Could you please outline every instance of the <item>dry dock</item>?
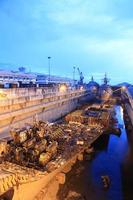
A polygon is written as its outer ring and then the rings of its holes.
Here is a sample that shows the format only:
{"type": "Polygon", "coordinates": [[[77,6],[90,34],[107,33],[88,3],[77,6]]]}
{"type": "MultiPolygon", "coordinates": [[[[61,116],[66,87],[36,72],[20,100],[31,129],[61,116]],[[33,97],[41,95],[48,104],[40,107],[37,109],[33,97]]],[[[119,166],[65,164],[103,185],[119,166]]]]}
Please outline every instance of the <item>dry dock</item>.
{"type": "MultiPolygon", "coordinates": [[[[67,93],[44,98],[40,101],[44,101],[48,100],[49,102],[45,103],[43,102],[36,105],[29,106],[27,103],[25,107],[7,114],[2,115],[6,117],[2,119],[5,125],[2,126],[11,130],[12,139],[4,138],[1,142],[1,146],[0,183],[0,194],[5,197],[10,197],[7,199],[20,200],[24,200],[43,199],[44,194],[43,192],[47,185],[54,179],[59,184],[64,184],[65,180],[65,175],[77,160],[83,160],[84,152],[89,153],[91,145],[104,133],[109,124],[113,124],[112,120],[114,116],[113,107],[103,106],[96,109],[87,108],[87,110],[83,111],[81,117],[81,122],[75,121],[68,122],[69,116],[66,117],[67,121],[63,124],[54,124],[46,123],[43,119],[49,118],[50,122],[68,113],[78,106],[79,100],[90,97],[88,91],[68,91],[67,93]],[[31,124],[25,125],[25,123],[20,124],[22,115],[24,118],[24,122],[27,122],[27,115],[30,115],[31,124]],[[15,125],[11,126],[10,120],[15,125]],[[12,116],[15,116],[15,117],[13,122],[12,116]],[[82,122],[83,118],[87,122],[82,122]],[[26,109],[27,114],[23,113],[26,109]],[[15,115],[16,112],[21,115],[15,115]],[[10,119],[8,122],[6,116],[10,119]],[[62,106],[66,106],[64,110],[62,106]],[[56,113],[53,112],[55,108],[56,113]]],[[[10,135],[8,131],[6,135],[10,135]]]]}

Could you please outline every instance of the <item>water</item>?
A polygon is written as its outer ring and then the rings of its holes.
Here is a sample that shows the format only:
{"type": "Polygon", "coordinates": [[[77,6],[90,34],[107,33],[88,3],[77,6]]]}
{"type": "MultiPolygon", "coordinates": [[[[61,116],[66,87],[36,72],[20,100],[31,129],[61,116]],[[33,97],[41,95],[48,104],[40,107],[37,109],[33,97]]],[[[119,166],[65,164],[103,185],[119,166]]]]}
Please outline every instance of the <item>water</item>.
{"type": "Polygon", "coordinates": [[[80,200],[133,200],[133,136],[131,135],[128,136],[124,127],[123,115],[123,111],[120,106],[116,106],[116,111],[119,124],[123,125],[122,133],[121,133],[120,137],[112,134],[110,135],[108,140],[107,147],[101,150],[97,150],[94,158],[89,163],[88,161],[76,164],[71,172],[67,176],[65,185],[61,187],[59,191],[58,196],[60,200],[65,200],[74,199],[77,200],[78,198],[73,196],[73,199],[70,194],[70,193],[79,194],[79,199],[80,200]],[[105,190],[102,182],[101,175],[107,175],[110,177],[111,183],[109,188],[105,190]]]}
{"type": "Polygon", "coordinates": [[[122,108],[117,106],[116,109],[117,113],[118,123],[123,125],[121,136],[119,137],[112,134],[110,136],[108,145],[107,149],[102,151],[98,152],[95,158],[91,163],[91,168],[92,184],[95,186],[96,192],[100,193],[101,196],[100,199],[115,200],[120,200],[124,199],[124,195],[123,186],[124,182],[122,178],[122,173],[123,169],[126,164],[126,159],[128,155],[128,143],[126,131],[124,127],[122,108]],[[110,177],[111,183],[109,189],[106,191],[102,191],[101,193],[101,175],[107,175],[110,177]]]}

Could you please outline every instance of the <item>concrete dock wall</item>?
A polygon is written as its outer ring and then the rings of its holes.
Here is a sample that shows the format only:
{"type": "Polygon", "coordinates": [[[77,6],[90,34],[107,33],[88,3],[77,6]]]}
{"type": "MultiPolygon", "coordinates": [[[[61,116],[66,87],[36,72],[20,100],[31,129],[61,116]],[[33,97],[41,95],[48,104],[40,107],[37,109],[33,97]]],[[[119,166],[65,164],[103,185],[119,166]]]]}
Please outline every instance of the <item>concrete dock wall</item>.
{"type": "Polygon", "coordinates": [[[125,109],[130,119],[132,125],[133,127],[133,97],[129,90],[128,89],[128,88],[124,90],[122,94],[122,99],[125,105],[125,109]]]}
{"type": "Polygon", "coordinates": [[[133,110],[130,104],[126,104],[125,107],[128,115],[132,124],[133,127],[133,110]]]}
{"type": "Polygon", "coordinates": [[[12,89],[0,89],[0,133],[1,137],[5,137],[10,132],[8,131],[12,128],[20,128],[29,124],[31,124],[36,120],[50,121],[51,122],[63,116],[76,108],[78,105],[79,100],[84,99],[89,97],[90,95],[87,91],[83,90],[69,90],[65,92],[60,92],[56,89],[33,88],[23,88],[25,89],[18,88],[14,88],[12,89]]]}

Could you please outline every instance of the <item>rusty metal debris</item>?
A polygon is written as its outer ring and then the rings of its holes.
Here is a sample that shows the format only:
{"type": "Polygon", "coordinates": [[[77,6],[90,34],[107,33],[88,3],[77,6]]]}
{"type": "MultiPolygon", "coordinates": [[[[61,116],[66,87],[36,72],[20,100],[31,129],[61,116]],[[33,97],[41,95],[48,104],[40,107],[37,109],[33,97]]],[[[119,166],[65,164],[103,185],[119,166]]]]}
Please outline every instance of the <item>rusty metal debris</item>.
{"type": "MultiPolygon", "coordinates": [[[[8,141],[1,141],[0,146],[1,156],[4,160],[24,166],[32,167],[36,169],[47,170],[45,169],[50,168],[50,164],[47,164],[51,161],[54,161],[56,168],[57,166],[56,162],[59,162],[59,158],[67,160],[70,156],[84,148],[88,146],[90,140],[92,141],[97,135],[102,134],[102,127],[99,126],[91,128],[82,124],[51,124],[53,125],[40,121],[33,125],[35,126],[28,128],[30,129],[11,130],[11,135],[13,139],[8,141]]],[[[52,165],[53,167],[53,162],[52,165]]]]}
{"type": "Polygon", "coordinates": [[[83,149],[87,149],[90,144],[94,140],[104,131],[108,129],[113,122],[115,113],[113,107],[105,106],[107,105],[103,105],[99,107],[95,106],[90,108],[89,106],[84,109],[79,110],[67,115],[65,119],[70,123],[55,124],[51,124],[46,122],[40,121],[36,122],[31,126],[27,128],[10,130],[10,133],[12,137],[12,140],[6,141],[0,141],[0,155],[4,160],[24,166],[31,167],[41,170],[46,170],[49,168],[51,168],[49,163],[52,161],[52,169],[54,164],[58,167],[59,160],[62,159],[66,160],[76,153],[80,152],[82,148],[83,149]]]}
{"type": "Polygon", "coordinates": [[[114,106],[112,105],[109,106],[108,104],[106,105],[107,104],[101,105],[103,104],[97,104],[99,105],[92,106],[88,106],[84,109],[76,110],[76,111],[69,114],[65,117],[66,122],[71,123],[76,122],[74,123],[80,124],[84,124],[90,127],[94,127],[98,126],[98,125],[103,127],[105,131],[110,131],[115,124],[116,123],[114,106]]]}
{"type": "Polygon", "coordinates": [[[101,177],[103,184],[104,189],[108,189],[110,185],[111,182],[109,176],[107,175],[103,175],[105,176],[101,176],[101,177]]]}

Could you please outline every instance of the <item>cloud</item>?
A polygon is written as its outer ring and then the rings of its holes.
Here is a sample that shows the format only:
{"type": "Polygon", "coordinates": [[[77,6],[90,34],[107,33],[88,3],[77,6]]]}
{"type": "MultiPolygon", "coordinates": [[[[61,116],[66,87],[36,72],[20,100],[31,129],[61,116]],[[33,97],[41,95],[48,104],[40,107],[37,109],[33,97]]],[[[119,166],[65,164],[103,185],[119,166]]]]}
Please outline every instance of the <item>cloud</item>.
{"type": "Polygon", "coordinates": [[[131,0],[94,0],[96,1],[88,0],[57,0],[59,1],[51,0],[48,1],[44,0],[30,0],[26,1],[20,0],[16,0],[12,1],[8,0],[0,1],[0,58],[1,62],[22,64],[31,66],[34,71],[36,67],[41,70],[47,72],[47,56],[51,55],[52,59],[53,73],[59,74],[62,73],[71,75],[73,65],[79,66],[86,76],[86,80],[92,74],[108,72],[116,80],[123,79],[125,73],[130,72],[128,75],[131,79],[131,74],[133,63],[132,54],[133,56],[133,14],[132,12],[133,4],[131,0]],[[119,74],[118,79],[114,74],[119,74]]]}

